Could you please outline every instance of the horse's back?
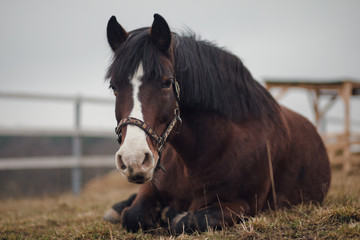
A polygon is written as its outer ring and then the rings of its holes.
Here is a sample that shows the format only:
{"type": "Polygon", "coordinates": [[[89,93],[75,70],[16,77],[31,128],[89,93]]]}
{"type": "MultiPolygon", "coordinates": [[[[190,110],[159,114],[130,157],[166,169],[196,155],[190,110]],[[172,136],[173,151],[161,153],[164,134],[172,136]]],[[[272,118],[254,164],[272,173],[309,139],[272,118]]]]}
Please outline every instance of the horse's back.
{"type": "Polygon", "coordinates": [[[321,202],[327,193],[330,183],[330,166],[328,156],[323,142],[315,127],[307,119],[296,113],[282,106],[282,112],[288,124],[290,140],[290,147],[286,155],[279,164],[275,172],[276,189],[278,197],[278,205],[282,206],[290,204],[296,204],[304,202],[313,201],[321,202]]]}

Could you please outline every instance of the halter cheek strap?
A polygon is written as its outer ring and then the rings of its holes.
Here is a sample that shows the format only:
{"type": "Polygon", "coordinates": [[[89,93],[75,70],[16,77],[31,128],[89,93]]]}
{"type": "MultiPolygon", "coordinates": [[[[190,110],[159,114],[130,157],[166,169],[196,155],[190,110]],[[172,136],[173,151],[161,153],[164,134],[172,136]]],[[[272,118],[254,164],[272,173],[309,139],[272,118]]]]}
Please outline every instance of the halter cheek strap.
{"type": "Polygon", "coordinates": [[[132,125],[136,126],[140,128],[151,138],[157,143],[157,149],[159,158],[157,164],[156,169],[160,169],[166,172],[165,168],[161,164],[161,156],[163,148],[166,142],[168,137],[178,121],[179,121],[180,125],[177,131],[177,135],[179,132],[182,124],[182,120],[180,116],[180,109],[178,103],[180,99],[180,89],[179,85],[175,79],[174,80],[173,86],[176,96],[176,107],[174,111],[174,116],[172,120],[169,124],[165,129],[162,135],[157,134],[153,128],[152,128],[142,120],[132,117],[128,117],[121,120],[118,125],[115,129],[115,133],[118,135],[118,139],[121,144],[121,130],[124,126],[128,125],[132,125]]]}

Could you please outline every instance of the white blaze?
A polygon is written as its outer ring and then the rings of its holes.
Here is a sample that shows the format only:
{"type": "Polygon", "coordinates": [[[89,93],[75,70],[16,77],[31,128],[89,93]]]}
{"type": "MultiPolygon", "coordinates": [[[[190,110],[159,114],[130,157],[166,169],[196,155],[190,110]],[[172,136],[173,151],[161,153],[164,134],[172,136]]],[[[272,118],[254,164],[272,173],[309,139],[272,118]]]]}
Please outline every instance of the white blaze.
{"type": "MultiPolygon", "coordinates": [[[[151,152],[146,140],[146,134],[143,130],[136,126],[127,125],[127,129],[125,138],[117,154],[120,154],[126,166],[133,165],[140,165],[144,159],[145,153],[151,153],[151,152]]],[[[129,117],[133,117],[138,119],[144,121],[142,110],[142,106],[139,97],[139,90],[142,84],[141,79],[143,75],[143,68],[141,62],[138,68],[130,80],[130,84],[132,85],[132,91],[133,107],[129,116],[129,117]]],[[[152,154],[150,154],[151,161],[154,161],[152,154]]],[[[118,166],[118,162],[116,159],[117,168],[120,169],[120,166],[118,166]]]]}

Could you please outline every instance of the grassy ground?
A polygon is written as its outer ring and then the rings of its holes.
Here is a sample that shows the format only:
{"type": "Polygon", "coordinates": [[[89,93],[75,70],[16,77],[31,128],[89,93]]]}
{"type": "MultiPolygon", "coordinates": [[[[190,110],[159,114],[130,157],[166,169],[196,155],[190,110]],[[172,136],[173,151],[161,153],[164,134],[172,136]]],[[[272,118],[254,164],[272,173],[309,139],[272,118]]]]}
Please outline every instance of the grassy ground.
{"type": "Polygon", "coordinates": [[[128,233],[119,226],[110,224],[102,220],[102,215],[113,203],[129,196],[133,192],[137,192],[135,187],[124,182],[119,174],[113,173],[88,184],[81,195],[76,197],[69,194],[55,197],[45,197],[38,199],[9,199],[0,201],[0,239],[176,239],[293,239],[297,238],[304,239],[360,239],[360,166],[357,166],[351,174],[346,176],[337,168],[333,167],[332,185],[328,195],[322,205],[309,204],[296,206],[291,209],[264,213],[257,216],[242,224],[220,231],[213,231],[201,234],[171,236],[162,230],[158,230],[152,233],[128,233]]]}

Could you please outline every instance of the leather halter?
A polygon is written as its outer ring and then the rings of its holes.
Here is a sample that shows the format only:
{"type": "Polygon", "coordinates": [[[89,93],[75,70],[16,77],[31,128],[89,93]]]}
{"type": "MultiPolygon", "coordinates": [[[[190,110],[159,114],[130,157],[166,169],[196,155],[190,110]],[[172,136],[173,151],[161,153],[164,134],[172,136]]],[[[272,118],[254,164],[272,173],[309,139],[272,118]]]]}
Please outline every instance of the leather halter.
{"type": "Polygon", "coordinates": [[[169,124],[165,129],[162,135],[157,134],[154,129],[149,126],[148,124],[141,120],[133,117],[122,118],[115,129],[115,132],[118,136],[118,140],[121,144],[121,130],[124,126],[129,125],[133,125],[138,127],[141,129],[151,138],[157,143],[157,149],[159,158],[155,169],[160,169],[166,172],[165,168],[161,165],[161,156],[163,148],[166,142],[168,137],[178,121],[179,121],[180,125],[178,128],[177,133],[178,134],[180,130],[182,124],[182,120],[180,116],[180,110],[179,106],[180,96],[180,87],[174,76],[173,81],[173,88],[175,92],[176,102],[176,107],[174,111],[174,116],[172,120],[169,124]]]}

